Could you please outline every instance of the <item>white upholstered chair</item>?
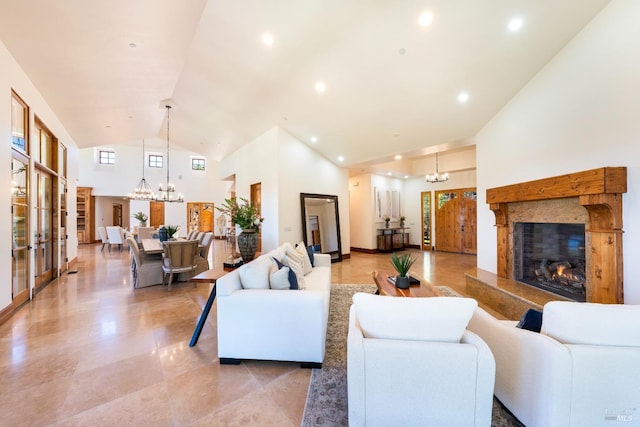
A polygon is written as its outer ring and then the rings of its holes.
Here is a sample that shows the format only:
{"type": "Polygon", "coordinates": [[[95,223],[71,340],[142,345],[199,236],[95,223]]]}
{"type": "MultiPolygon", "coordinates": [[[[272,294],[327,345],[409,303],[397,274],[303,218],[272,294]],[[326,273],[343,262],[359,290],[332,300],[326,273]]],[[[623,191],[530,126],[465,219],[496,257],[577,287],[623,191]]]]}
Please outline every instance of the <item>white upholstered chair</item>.
{"type": "Polygon", "coordinates": [[[516,327],[517,321],[499,320],[478,307],[469,325],[469,329],[480,335],[489,346],[495,357],[496,365],[495,396],[527,427],[636,426],[640,426],[640,306],[553,301],[543,307],[542,330],[538,333],[516,327]]]}
{"type": "Polygon", "coordinates": [[[354,297],[350,311],[349,328],[347,341],[348,399],[349,427],[377,426],[491,426],[495,364],[491,351],[481,338],[465,329],[477,303],[474,299],[453,297],[413,298],[392,297],[358,293],[354,297]]]}
{"type": "Polygon", "coordinates": [[[98,227],[98,232],[102,243],[101,250],[102,252],[104,248],[104,246],[109,244],[109,241],[107,233],[106,228],[101,226],[102,227],[98,227]]]}
{"type": "Polygon", "coordinates": [[[125,241],[124,228],[117,226],[107,226],[106,228],[109,244],[109,251],[112,245],[118,245],[121,251],[123,244],[124,246],[125,241]]]}

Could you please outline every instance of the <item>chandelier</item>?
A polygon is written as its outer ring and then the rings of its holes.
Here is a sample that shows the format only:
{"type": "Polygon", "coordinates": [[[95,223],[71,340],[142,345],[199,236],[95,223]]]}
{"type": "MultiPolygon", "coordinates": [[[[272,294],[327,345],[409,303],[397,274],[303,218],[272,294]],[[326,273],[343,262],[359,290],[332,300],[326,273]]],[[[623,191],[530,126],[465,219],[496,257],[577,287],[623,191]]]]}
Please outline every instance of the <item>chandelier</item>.
{"type": "Polygon", "coordinates": [[[127,195],[127,198],[131,200],[137,200],[144,201],[155,200],[157,196],[153,192],[150,186],[146,180],[144,175],[145,165],[145,142],[143,138],[142,151],[143,151],[142,162],[142,178],[137,185],[133,191],[127,195]]]}
{"type": "Polygon", "coordinates": [[[174,194],[176,192],[175,187],[170,181],[169,158],[169,147],[170,115],[170,111],[172,107],[171,102],[168,100],[162,103],[167,112],[167,130],[166,134],[167,142],[167,167],[166,182],[164,188],[162,183],[160,183],[158,190],[161,194],[155,197],[155,201],[174,202],[180,203],[184,202],[184,196],[179,192],[176,197],[174,194]]]}
{"type": "Polygon", "coordinates": [[[449,178],[448,172],[441,175],[440,175],[438,171],[438,153],[436,153],[436,170],[434,174],[426,175],[425,180],[430,183],[438,183],[447,181],[449,178]]]}

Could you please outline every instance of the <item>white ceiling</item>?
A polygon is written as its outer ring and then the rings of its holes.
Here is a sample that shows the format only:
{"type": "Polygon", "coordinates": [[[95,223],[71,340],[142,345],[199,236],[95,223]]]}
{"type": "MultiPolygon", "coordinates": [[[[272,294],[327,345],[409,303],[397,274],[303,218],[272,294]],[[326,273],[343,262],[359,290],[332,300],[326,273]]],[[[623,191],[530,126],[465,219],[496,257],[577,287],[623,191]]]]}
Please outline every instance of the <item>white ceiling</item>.
{"type": "Polygon", "coordinates": [[[0,37],[52,107],[80,147],[139,142],[143,138],[164,137],[165,110],[159,107],[162,100],[171,98],[177,107],[171,113],[171,143],[220,159],[277,124],[337,164],[355,169],[391,161],[394,155],[419,156],[472,144],[472,138],[482,126],[607,4],[609,0],[400,0],[234,0],[117,0],[103,1],[71,0],[0,0],[0,37]],[[418,25],[418,15],[426,9],[434,13],[434,23],[427,29],[418,25]],[[514,17],[521,17],[525,23],[518,33],[507,32],[507,22],[514,17]],[[272,33],[276,42],[269,48],[260,42],[263,32],[272,33]],[[462,105],[455,99],[461,90],[470,93],[469,103],[462,105]],[[323,95],[313,91],[316,80],[325,81],[327,88],[323,95]]]}

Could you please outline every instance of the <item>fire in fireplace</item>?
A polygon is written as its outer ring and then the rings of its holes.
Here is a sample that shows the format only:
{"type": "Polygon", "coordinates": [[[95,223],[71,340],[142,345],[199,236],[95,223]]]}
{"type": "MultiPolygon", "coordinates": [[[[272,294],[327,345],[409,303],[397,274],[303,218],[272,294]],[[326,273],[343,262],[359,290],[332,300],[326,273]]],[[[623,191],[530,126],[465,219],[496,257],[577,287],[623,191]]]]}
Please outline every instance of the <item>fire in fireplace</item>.
{"type": "Polygon", "coordinates": [[[514,240],[514,278],[520,281],[577,301],[586,301],[585,224],[549,223],[530,223],[520,222],[514,224],[513,236],[514,240]]]}

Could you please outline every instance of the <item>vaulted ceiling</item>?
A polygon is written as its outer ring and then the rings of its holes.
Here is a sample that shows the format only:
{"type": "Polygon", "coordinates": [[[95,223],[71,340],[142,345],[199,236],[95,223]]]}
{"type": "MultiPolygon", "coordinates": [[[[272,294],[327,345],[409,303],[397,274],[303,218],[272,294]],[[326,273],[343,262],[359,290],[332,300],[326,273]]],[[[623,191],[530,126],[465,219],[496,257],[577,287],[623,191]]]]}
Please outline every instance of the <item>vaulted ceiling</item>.
{"type": "Polygon", "coordinates": [[[277,124],[333,162],[352,168],[391,161],[396,154],[413,157],[473,144],[473,137],[505,104],[607,4],[609,0],[432,0],[426,1],[340,0],[112,0],[108,1],[63,0],[58,1],[0,0],[0,37],[51,106],[80,147],[139,142],[142,138],[164,137],[165,111],[160,102],[170,98],[176,107],[171,114],[171,141],[176,144],[218,160],[277,124]],[[425,10],[432,14],[432,24],[423,27],[418,20],[425,10]],[[520,18],[521,28],[513,32],[507,27],[514,18],[520,18]],[[325,92],[316,91],[316,82],[324,82],[325,92]],[[464,104],[457,99],[463,92],[469,96],[464,104]],[[272,37],[272,45],[264,44],[265,33],[272,37]]]}

